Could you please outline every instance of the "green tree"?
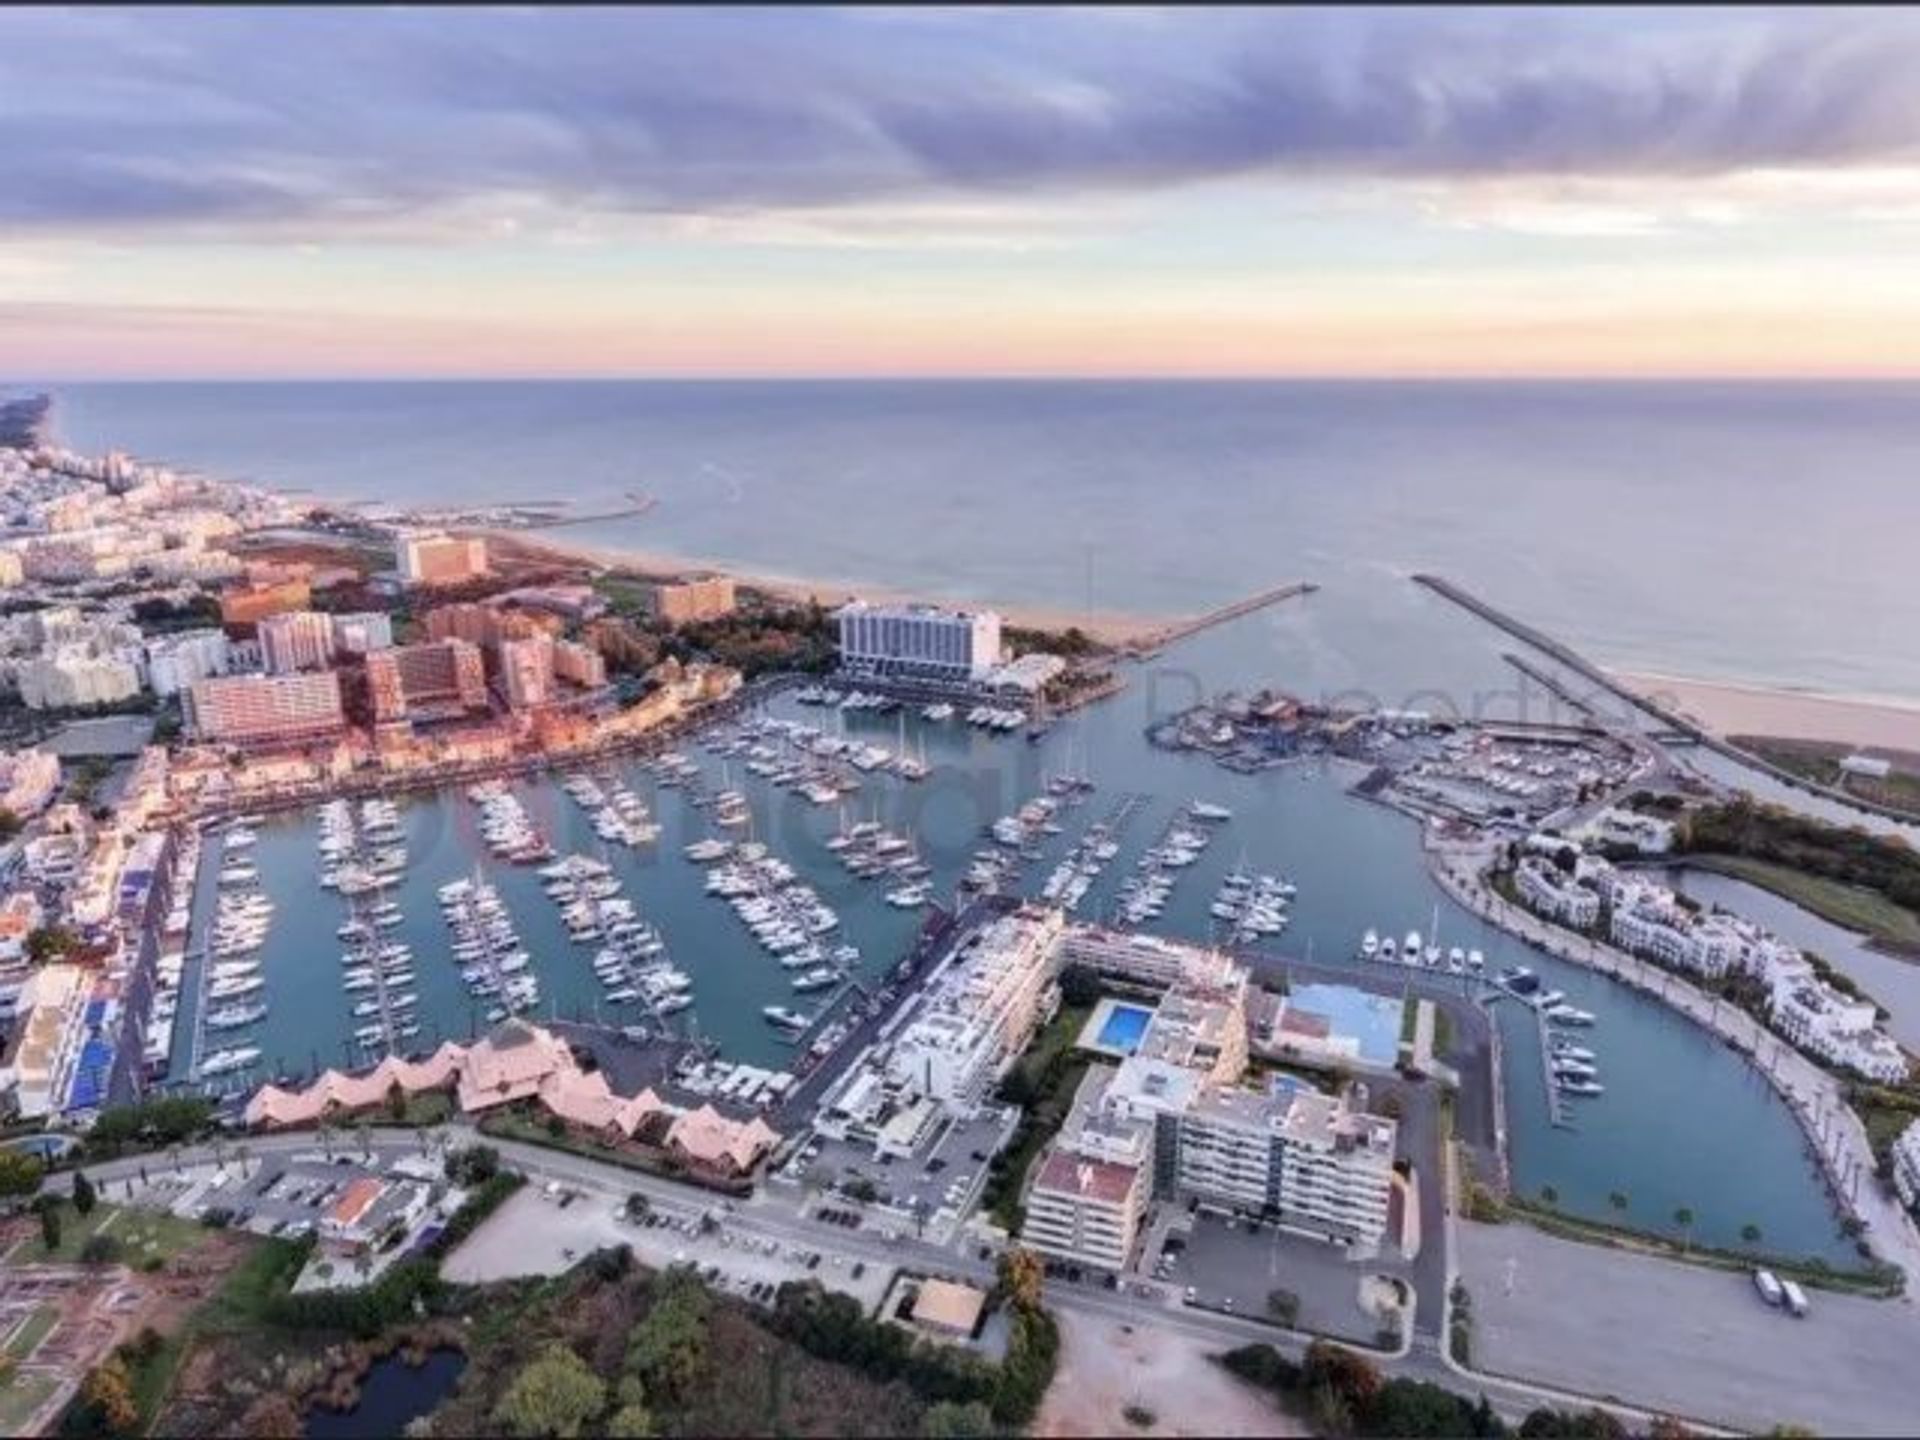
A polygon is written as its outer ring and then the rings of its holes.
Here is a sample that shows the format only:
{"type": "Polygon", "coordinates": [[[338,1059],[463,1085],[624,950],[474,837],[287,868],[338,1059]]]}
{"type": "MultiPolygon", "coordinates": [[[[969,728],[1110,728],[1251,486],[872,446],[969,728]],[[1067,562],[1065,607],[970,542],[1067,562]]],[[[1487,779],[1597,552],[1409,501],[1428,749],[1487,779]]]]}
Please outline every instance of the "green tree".
{"type": "Polygon", "coordinates": [[[23,823],[19,816],[8,807],[0,806],[0,842],[9,839],[19,833],[23,823]]]}
{"type": "Polygon", "coordinates": [[[25,950],[29,960],[36,964],[45,964],[69,953],[78,947],[78,939],[71,930],[59,925],[49,925],[35,928],[28,935],[25,942],[25,950]]]}
{"type": "Polygon", "coordinates": [[[1558,1192],[1554,1186],[1550,1184],[1541,1186],[1540,1195],[1542,1203],[1550,1208],[1557,1206],[1559,1198],[1558,1192]]]}
{"type": "Polygon", "coordinates": [[[0,1147],[0,1199],[12,1199],[33,1194],[38,1190],[43,1173],[43,1167],[40,1161],[28,1153],[10,1148],[0,1147]]]}
{"type": "Polygon", "coordinates": [[[83,1264],[104,1265],[113,1263],[120,1259],[123,1247],[114,1235],[96,1233],[88,1237],[81,1246],[79,1258],[83,1264]]]}
{"type": "Polygon", "coordinates": [[[580,1435],[604,1408],[606,1387],[578,1355],[563,1343],[551,1342],[518,1373],[496,1408],[495,1417],[516,1435],[572,1437],[580,1435]]]}
{"type": "Polygon", "coordinates": [[[1593,1407],[1580,1411],[1563,1411],[1543,1406],[1531,1412],[1525,1417],[1518,1433],[1525,1440],[1624,1440],[1628,1433],[1626,1427],[1609,1412],[1593,1407]]]}
{"type": "Polygon", "coordinates": [[[104,1434],[114,1436],[132,1434],[139,1421],[138,1411],[125,1367],[118,1358],[110,1357],[89,1372],[76,1398],[75,1407],[78,1433],[104,1434]]]}
{"type": "Polygon", "coordinates": [[[654,1435],[653,1418],[645,1406],[640,1404],[626,1404],[616,1409],[606,1423],[603,1433],[615,1440],[636,1440],[654,1435]]]}
{"type": "MultiPolygon", "coordinates": [[[[39,1206],[42,1240],[45,1250],[50,1253],[58,1250],[62,1240],[63,1232],[60,1204],[56,1203],[45,1203],[39,1206]]],[[[54,1197],[45,1197],[50,1200],[54,1197]]]]}
{"type": "Polygon", "coordinates": [[[1629,1207],[1629,1197],[1626,1192],[1616,1190],[1609,1193],[1608,1199],[1610,1207],[1616,1211],[1624,1213],[1629,1207]]]}
{"type": "Polygon", "coordinates": [[[696,1277],[685,1271],[671,1271],[658,1282],[658,1294],[644,1319],[630,1334],[623,1368],[642,1383],[645,1395],[672,1402],[688,1394],[704,1372],[707,1358],[707,1323],[711,1307],[710,1298],[696,1277]]]}
{"type": "Polygon", "coordinates": [[[72,1181],[72,1202],[77,1213],[83,1216],[90,1215],[98,1201],[95,1188],[83,1171],[75,1170],[72,1181]]]}
{"type": "Polygon", "coordinates": [[[922,1418],[920,1434],[930,1440],[974,1440],[978,1437],[990,1437],[999,1433],[989,1407],[981,1402],[958,1403],[950,1401],[941,1401],[929,1406],[922,1418]]]}
{"type": "Polygon", "coordinates": [[[1382,1380],[1379,1371],[1370,1361],[1353,1350],[1322,1340],[1316,1340],[1309,1345],[1303,1360],[1302,1382],[1310,1390],[1326,1389],[1341,1400],[1352,1415],[1363,1414],[1381,1388],[1382,1380]]]}
{"type": "Polygon", "coordinates": [[[1286,1289],[1275,1289],[1269,1293],[1267,1300],[1268,1315],[1284,1327],[1293,1328],[1297,1322],[1300,1309],[1300,1299],[1296,1293],[1286,1289]]]}
{"type": "Polygon", "coordinates": [[[1037,1310],[1041,1303],[1044,1278],[1044,1266],[1036,1253],[1019,1246],[1012,1246],[1001,1255],[998,1268],[1000,1287],[1013,1305],[1024,1310],[1037,1310]]]}
{"type": "Polygon", "coordinates": [[[1743,1243],[1750,1247],[1756,1246],[1762,1238],[1762,1232],[1761,1227],[1752,1222],[1745,1223],[1740,1232],[1743,1243]]]}

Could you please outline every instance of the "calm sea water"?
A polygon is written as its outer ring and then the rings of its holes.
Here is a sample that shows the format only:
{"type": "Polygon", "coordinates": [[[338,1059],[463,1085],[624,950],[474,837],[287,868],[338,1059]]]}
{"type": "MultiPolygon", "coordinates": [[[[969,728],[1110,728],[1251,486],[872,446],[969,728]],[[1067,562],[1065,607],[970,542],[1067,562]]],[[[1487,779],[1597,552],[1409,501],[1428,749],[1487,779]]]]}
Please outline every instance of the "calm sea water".
{"type": "Polygon", "coordinates": [[[104,384],[58,388],[57,424],[64,439],[338,497],[430,502],[563,496],[603,504],[638,489],[662,501],[648,516],[560,535],[952,598],[1151,612],[1189,612],[1289,578],[1315,578],[1327,588],[1282,621],[1311,670],[1299,683],[1396,689],[1461,682],[1425,663],[1429,611],[1401,577],[1437,569],[1611,664],[1842,692],[1920,697],[1920,585],[1912,584],[1912,537],[1920,528],[1920,387],[1899,384],[733,383],[104,384]]]}

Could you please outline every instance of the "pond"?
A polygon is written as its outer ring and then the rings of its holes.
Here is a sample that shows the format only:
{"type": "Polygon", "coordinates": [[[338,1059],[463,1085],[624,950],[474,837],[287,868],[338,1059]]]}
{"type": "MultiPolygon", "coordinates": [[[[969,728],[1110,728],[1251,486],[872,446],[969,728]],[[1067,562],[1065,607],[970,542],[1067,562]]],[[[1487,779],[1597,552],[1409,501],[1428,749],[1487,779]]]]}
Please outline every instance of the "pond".
{"type": "Polygon", "coordinates": [[[421,1366],[409,1366],[399,1352],[375,1363],[362,1380],[360,1402],[348,1412],[315,1409],[308,1414],[305,1434],[309,1440],[371,1440],[400,1434],[410,1422],[432,1411],[451,1395],[466,1365],[466,1356],[454,1348],[440,1348],[429,1353],[421,1366]]]}

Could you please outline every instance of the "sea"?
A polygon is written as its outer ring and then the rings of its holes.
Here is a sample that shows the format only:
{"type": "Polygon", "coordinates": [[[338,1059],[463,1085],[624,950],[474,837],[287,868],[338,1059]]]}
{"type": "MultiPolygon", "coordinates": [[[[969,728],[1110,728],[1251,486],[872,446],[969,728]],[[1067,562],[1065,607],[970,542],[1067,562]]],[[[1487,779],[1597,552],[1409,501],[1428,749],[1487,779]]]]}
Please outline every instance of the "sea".
{"type": "MultiPolygon", "coordinates": [[[[617,507],[630,491],[659,499],[645,516],[554,533],[557,539],[699,558],[748,571],[831,578],[830,596],[869,586],[948,599],[1099,613],[1186,614],[1295,578],[1322,588],[1206,632],[1131,670],[1126,691],[1065,721],[1039,745],[909,720],[833,719],[921,749],[936,769],[923,785],[874,777],[858,803],[916,831],[943,887],[961,870],[982,826],[1069,769],[1099,785],[1070,832],[1130,794],[1143,797],[1121,853],[1082,911],[1095,917],[1180,803],[1202,796],[1236,812],[1202,863],[1183,876],[1161,928],[1200,939],[1218,876],[1235,863],[1282,872],[1300,887],[1283,952],[1348,961],[1364,929],[1424,931],[1486,952],[1489,970],[1526,963],[1599,1020],[1591,1036],[1607,1089],[1562,1129],[1547,1116],[1533,1027],[1514,1006],[1500,1007],[1515,1186],[1575,1212],[1636,1221],[1661,1230],[1680,1206],[1696,1214],[1695,1239],[1730,1245],[1753,1223],[1768,1249],[1842,1262],[1851,1254],[1793,1118],[1741,1060],[1657,1003],[1529,950],[1452,905],[1426,875],[1411,822],[1345,793],[1353,776],[1310,767],[1243,777],[1145,744],[1153,720],[1222,691],[1272,686],[1305,696],[1487,715],[1528,710],[1500,633],[1408,581],[1414,571],[1438,571],[1608,665],[1844,693],[1920,699],[1920,587],[1906,582],[1919,515],[1920,387],[1883,385],[604,383],[62,385],[55,390],[58,438],[331,498],[458,505],[567,497],[584,509],[617,507]]],[[[758,1010],[788,998],[784,977],[679,854],[700,823],[679,796],[629,771],[667,828],[657,853],[617,856],[615,868],[696,985],[691,1021],[731,1059],[778,1065],[781,1051],[758,1010]]],[[[312,815],[270,822],[258,849],[263,884],[281,907],[265,954],[273,1012],[257,1040],[284,1074],[342,1062],[349,1022],[331,935],[342,904],[315,885],[312,815]]],[[[485,862],[465,797],[453,790],[404,802],[414,867],[402,900],[433,1034],[467,1034],[476,1025],[444,954],[433,886],[485,862]]],[[[913,921],[846,879],[823,844],[834,821],[708,756],[709,783],[738,783],[754,802],[756,833],[822,889],[875,974],[900,953],[913,921]]],[[[530,877],[490,866],[534,955],[550,1010],[591,1016],[594,978],[530,877]]],[[[576,807],[555,789],[522,786],[534,816],[569,848],[594,848],[576,807]]]]}
{"type": "Polygon", "coordinates": [[[1322,592],[1256,628],[1303,694],[1363,686],[1387,696],[1476,684],[1429,637],[1438,604],[1404,583],[1417,570],[1441,573],[1609,666],[1838,694],[1920,699],[1920,586],[1911,582],[1920,511],[1920,386],[1901,383],[1031,382],[603,382],[97,384],[54,386],[56,432],[78,449],[117,447],[212,473],[345,499],[434,505],[569,497],[583,510],[613,509],[637,492],[659,500],[641,517],[553,533],[553,538],[693,557],[742,568],[955,600],[1121,613],[1190,614],[1290,579],[1318,581],[1322,592]]]}

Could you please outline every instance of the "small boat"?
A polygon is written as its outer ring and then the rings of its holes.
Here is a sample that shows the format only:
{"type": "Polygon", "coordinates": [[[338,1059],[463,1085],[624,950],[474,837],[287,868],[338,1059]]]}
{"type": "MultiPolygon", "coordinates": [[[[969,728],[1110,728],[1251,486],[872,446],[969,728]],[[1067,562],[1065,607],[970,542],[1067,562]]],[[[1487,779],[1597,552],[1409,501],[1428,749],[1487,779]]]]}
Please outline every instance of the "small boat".
{"type": "Polygon", "coordinates": [[[798,1030],[806,1028],[811,1022],[807,1016],[778,1005],[769,1005],[762,1009],[763,1017],[770,1023],[781,1029],[798,1030]]]}
{"type": "Polygon", "coordinates": [[[1380,949],[1380,939],[1375,929],[1368,929],[1361,940],[1360,953],[1362,958],[1371,960],[1375,958],[1380,949]]]}
{"type": "Polygon", "coordinates": [[[1195,819],[1217,822],[1223,822],[1231,819],[1233,813],[1231,809],[1225,806],[1196,799],[1189,804],[1188,813],[1195,819]]]}

